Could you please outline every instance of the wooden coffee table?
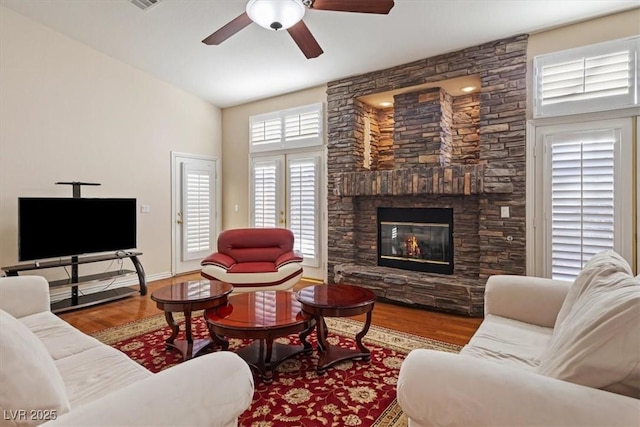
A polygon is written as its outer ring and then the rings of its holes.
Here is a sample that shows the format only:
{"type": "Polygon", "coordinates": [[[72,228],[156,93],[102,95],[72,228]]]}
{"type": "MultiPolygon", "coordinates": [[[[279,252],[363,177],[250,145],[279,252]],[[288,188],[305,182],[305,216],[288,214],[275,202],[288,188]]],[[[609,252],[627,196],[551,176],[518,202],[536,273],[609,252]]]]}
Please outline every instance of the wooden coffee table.
{"type": "Polygon", "coordinates": [[[191,321],[193,311],[213,308],[226,303],[228,294],[233,290],[233,286],[227,283],[211,280],[198,280],[179,283],[158,289],[151,294],[151,299],[156,302],[157,307],[164,311],[166,319],[173,333],[166,341],[167,348],[171,347],[177,349],[182,353],[184,360],[189,360],[213,342],[209,339],[193,339],[191,321]],[[173,312],[183,312],[185,317],[185,339],[176,339],[179,332],[179,326],[173,316],[173,312]]]}
{"type": "Polygon", "coordinates": [[[324,374],[329,367],[338,362],[343,360],[361,358],[365,361],[370,361],[370,350],[363,345],[362,339],[367,333],[369,329],[376,296],[372,291],[355,285],[323,284],[304,288],[296,293],[296,297],[302,305],[303,310],[316,318],[319,358],[317,369],[318,374],[324,374]],[[329,345],[327,341],[328,331],[324,317],[350,317],[366,313],[366,320],[362,329],[355,338],[358,349],[348,349],[329,345]]]}
{"type": "Polygon", "coordinates": [[[312,346],[306,339],[313,329],[315,322],[313,316],[302,311],[301,305],[296,299],[293,293],[285,291],[261,291],[238,294],[231,296],[226,304],[206,311],[205,313],[212,339],[222,346],[223,350],[228,350],[229,343],[226,337],[255,339],[253,343],[236,351],[251,367],[255,369],[265,383],[270,383],[273,379],[273,375],[278,366],[286,360],[302,352],[309,354],[312,352],[312,346]],[[274,342],[275,338],[290,335],[298,332],[302,345],[290,345],[274,342]]]}

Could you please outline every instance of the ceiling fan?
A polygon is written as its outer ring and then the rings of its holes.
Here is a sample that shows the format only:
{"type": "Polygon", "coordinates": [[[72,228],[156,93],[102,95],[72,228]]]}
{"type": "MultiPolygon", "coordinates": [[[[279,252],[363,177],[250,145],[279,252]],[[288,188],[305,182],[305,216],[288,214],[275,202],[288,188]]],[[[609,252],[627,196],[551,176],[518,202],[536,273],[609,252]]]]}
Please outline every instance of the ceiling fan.
{"type": "Polygon", "coordinates": [[[254,22],[266,29],[277,31],[286,29],[305,56],[309,59],[318,57],[324,52],[302,19],[307,9],[318,10],[380,14],[388,14],[394,5],[394,0],[251,0],[247,3],[246,11],[203,40],[202,42],[208,45],[218,45],[227,39],[254,22]]]}

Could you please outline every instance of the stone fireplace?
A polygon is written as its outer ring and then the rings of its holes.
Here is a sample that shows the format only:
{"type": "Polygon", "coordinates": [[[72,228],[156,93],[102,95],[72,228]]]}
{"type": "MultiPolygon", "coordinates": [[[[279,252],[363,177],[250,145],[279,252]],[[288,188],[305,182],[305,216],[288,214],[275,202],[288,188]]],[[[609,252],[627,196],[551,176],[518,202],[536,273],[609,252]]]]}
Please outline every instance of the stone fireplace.
{"type": "Polygon", "coordinates": [[[453,208],[388,208],[380,207],[377,211],[377,265],[409,270],[445,274],[452,274],[454,262],[453,255],[453,208]]]}
{"type": "Polygon", "coordinates": [[[487,277],[494,274],[525,274],[525,146],[526,56],[527,36],[518,36],[395,67],[328,83],[328,147],[329,277],[333,282],[358,284],[370,288],[383,299],[475,316],[482,315],[484,286],[487,277]],[[471,75],[479,82],[480,90],[472,94],[451,94],[439,83],[471,75]],[[449,212],[452,222],[414,218],[409,212],[426,212],[431,209],[449,212]],[[364,100],[371,94],[393,92],[393,107],[380,107],[364,100]],[[403,212],[404,219],[378,218],[381,212],[403,212]],[[501,207],[509,207],[509,217],[501,217],[501,207]],[[426,251],[432,259],[424,259],[426,251]]]}

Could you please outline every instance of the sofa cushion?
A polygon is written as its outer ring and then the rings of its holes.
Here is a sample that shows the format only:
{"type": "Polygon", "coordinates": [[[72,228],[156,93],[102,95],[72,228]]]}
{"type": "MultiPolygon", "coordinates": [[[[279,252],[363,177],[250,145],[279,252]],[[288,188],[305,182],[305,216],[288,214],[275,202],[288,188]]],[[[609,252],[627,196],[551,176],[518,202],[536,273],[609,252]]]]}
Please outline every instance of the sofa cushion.
{"type": "Polygon", "coordinates": [[[573,283],[565,299],[557,316],[554,328],[558,328],[566,318],[574,305],[579,298],[588,291],[590,287],[604,284],[606,287],[606,282],[594,281],[594,277],[602,274],[605,270],[610,273],[617,272],[623,272],[631,275],[632,271],[627,261],[614,251],[603,251],[590,258],[573,283]]]}
{"type": "Polygon", "coordinates": [[[467,345],[462,349],[461,354],[493,361],[512,366],[529,370],[535,370],[538,366],[542,355],[551,338],[553,329],[535,325],[499,316],[488,314],[483,321],[467,345]]]}
{"type": "Polygon", "coordinates": [[[47,311],[20,318],[20,322],[24,324],[35,334],[45,347],[53,359],[56,360],[76,354],[92,348],[104,345],[94,338],[83,333],[66,322],[50,311],[47,311]]]}
{"type": "Polygon", "coordinates": [[[56,415],[61,415],[70,409],[64,382],[45,346],[40,341],[26,326],[5,311],[0,310],[0,382],[2,386],[0,390],[0,406],[3,416],[0,420],[0,425],[37,425],[44,421],[42,418],[31,417],[30,410],[54,410],[56,415]],[[16,411],[26,411],[23,416],[11,416],[20,413],[16,411]]]}
{"type": "Polygon", "coordinates": [[[120,351],[103,344],[103,345],[54,361],[65,383],[70,404],[74,408],[100,398],[105,395],[153,375],[152,373],[120,351]]]}
{"type": "Polygon", "coordinates": [[[640,282],[629,274],[607,267],[601,267],[600,272],[593,272],[592,282],[586,291],[580,294],[566,318],[555,331],[541,359],[538,373],[555,378],[640,399],[640,282]]]}

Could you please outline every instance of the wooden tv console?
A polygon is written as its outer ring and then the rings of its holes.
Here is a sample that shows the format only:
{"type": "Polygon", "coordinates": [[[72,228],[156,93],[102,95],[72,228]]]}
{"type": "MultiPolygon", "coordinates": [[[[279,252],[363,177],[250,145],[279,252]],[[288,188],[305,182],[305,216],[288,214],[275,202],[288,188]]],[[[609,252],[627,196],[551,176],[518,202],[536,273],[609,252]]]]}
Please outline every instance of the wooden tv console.
{"type": "Polygon", "coordinates": [[[2,267],[8,276],[18,276],[19,272],[71,266],[71,277],[67,279],[49,281],[50,288],[71,287],[71,297],[51,304],[53,313],[68,311],[130,296],[138,292],[142,295],[146,295],[147,291],[145,272],[138,258],[142,252],[118,251],[116,252],[82,257],[78,256],[73,256],[69,258],[26,263],[10,266],[2,267]],[[131,274],[137,273],[139,284],[139,289],[134,289],[130,287],[117,288],[84,295],[80,295],[78,289],[79,285],[106,280],[131,274]],[[114,260],[129,258],[133,264],[135,271],[122,269],[79,277],[78,272],[78,265],[114,260]]]}

